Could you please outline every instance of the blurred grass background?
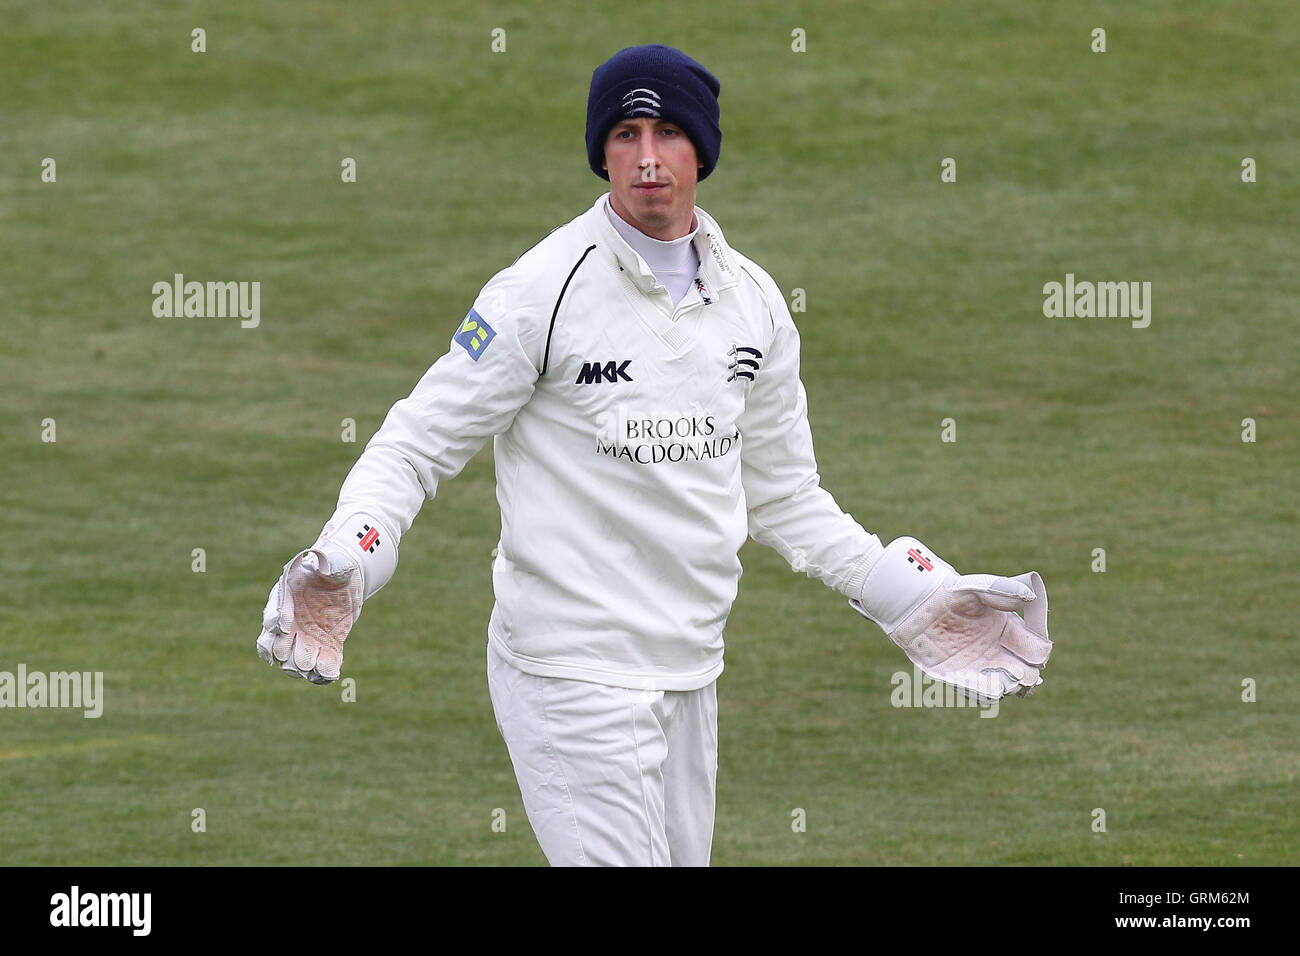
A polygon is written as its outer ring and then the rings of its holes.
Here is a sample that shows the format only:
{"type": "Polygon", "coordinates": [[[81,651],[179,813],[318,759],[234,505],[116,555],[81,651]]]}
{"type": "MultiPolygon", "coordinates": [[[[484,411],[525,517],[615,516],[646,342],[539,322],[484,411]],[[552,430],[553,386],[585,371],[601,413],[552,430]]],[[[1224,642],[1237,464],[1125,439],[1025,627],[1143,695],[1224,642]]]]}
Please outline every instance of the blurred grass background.
{"type": "Polygon", "coordinates": [[[748,4],[702,14],[696,4],[664,1],[645,28],[635,7],[553,3],[21,3],[1,0],[0,18],[0,484],[9,547],[0,550],[0,670],[103,670],[107,704],[100,720],[61,710],[0,710],[0,864],[542,864],[488,703],[483,656],[497,518],[490,445],[429,504],[404,542],[399,576],[367,608],[347,646],[357,702],[267,670],[252,648],[265,595],[287,558],[313,540],[365,439],[440,353],[484,281],[607,188],[586,169],[582,130],[590,71],[622,46],[664,41],[699,59],[722,80],[723,155],[698,200],[787,293],[804,288],[803,371],[824,486],[881,538],[916,534],[963,571],[1041,571],[1051,591],[1055,653],[1040,692],[984,720],[973,710],[893,709],[890,678],[907,660],[839,598],[751,541],[719,686],[721,754],[714,864],[1296,864],[1297,304],[1300,19],[1292,2],[748,4]],[[1041,287],[1070,271],[1080,280],[1152,282],[1153,323],[1141,331],[1119,319],[1045,319],[1041,287]],[[153,318],[151,285],[178,272],[199,280],[260,280],[262,322],[153,318]],[[342,158],[357,159],[358,182],[339,182],[342,158]],[[1107,53],[1090,53],[1092,28],[1107,29],[1107,53]],[[57,184],[40,182],[42,158],[57,160],[57,184]],[[942,158],[957,160],[957,183],[940,183],[942,158]],[[1258,161],[1258,183],[1240,182],[1245,156],[1258,161]],[[357,444],[339,441],[345,417],[357,420],[357,444]],[[57,443],[40,442],[42,419],[56,419],[57,443]],[[207,53],[190,52],[193,28],[206,29],[207,53]],[[938,440],[945,417],[957,421],[957,443],[938,440]],[[190,831],[194,807],[207,810],[207,833],[190,831]],[[1245,677],[1258,681],[1258,702],[1240,701],[1245,677]],[[1240,441],[1244,417],[1256,419],[1258,442],[1240,441]],[[1106,549],[1107,573],[1091,572],[1093,548],[1106,549]],[[1107,810],[1106,834],[1089,829],[1096,807],[1107,810]],[[791,52],[793,29],[806,30],[807,53],[791,52]],[[791,832],[793,809],[806,810],[807,832],[791,832]],[[207,572],[190,571],[196,547],[206,549],[207,572]],[[506,53],[491,52],[493,29],[505,29],[506,53]]]}

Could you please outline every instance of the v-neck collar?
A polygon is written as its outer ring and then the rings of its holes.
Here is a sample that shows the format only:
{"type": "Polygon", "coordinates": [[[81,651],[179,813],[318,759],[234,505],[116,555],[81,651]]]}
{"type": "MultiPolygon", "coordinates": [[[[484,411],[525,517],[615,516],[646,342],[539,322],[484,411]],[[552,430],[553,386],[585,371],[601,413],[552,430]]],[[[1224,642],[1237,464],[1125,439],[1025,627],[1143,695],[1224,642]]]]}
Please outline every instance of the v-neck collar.
{"type": "MultiPolygon", "coordinates": [[[[701,260],[697,275],[702,280],[711,299],[738,283],[739,268],[718,224],[703,210],[697,206],[693,209],[699,226],[692,241],[701,260]]],[[[624,270],[642,293],[649,295],[659,282],[645,260],[623,238],[608,218],[609,193],[604,193],[588,212],[589,226],[599,245],[603,245],[613,261],[624,270]]],[[[687,295],[698,294],[698,289],[687,295]]]]}
{"type": "Polygon", "coordinates": [[[698,227],[692,241],[700,258],[700,265],[692,287],[675,308],[666,289],[662,287],[646,262],[622,237],[608,217],[609,193],[604,193],[587,213],[589,231],[609,263],[620,270],[621,287],[629,306],[641,322],[675,354],[681,354],[696,338],[707,310],[722,293],[738,284],[739,266],[716,221],[696,205],[694,209],[698,227]]]}

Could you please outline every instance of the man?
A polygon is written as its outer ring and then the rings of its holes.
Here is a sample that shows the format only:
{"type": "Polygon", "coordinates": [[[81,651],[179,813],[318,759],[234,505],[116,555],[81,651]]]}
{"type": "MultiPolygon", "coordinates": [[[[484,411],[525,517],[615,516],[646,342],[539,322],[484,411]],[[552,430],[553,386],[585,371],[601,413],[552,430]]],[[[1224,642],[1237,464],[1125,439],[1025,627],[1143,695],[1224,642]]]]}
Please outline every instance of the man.
{"type": "Polygon", "coordinates": [[[718,82],[702,65],[674,49],[656,45],[625,49],[594,71],[588,98],[588,163],[611,191],[487,282],[443,355],[404,400],[397,402],[345,480],[337,508],[315,545],[290,561],[266,608],[258,653],[292,675],[323,684],[339,678],[344,640],[363,603],[394,574],[398,542],[425,501],[493,436],[502,531],[493,573],[496,600],[488,628],[489,691],[534,831],[551,864],[707,865],[711,850],[717,757],[715,681],[723,666],[723,632],[742,570],[736,554],[749,534],[846,596],[854,608],[880,625],[926,673],[988,700],[1033,689],[1048,655],[1045,591],[1037,574],[961,576],[918,541],[904,537],[884,548],[820,488],[799,372],[799,337],[780,291],[768,274],[729,245],[717,223],[695,204],[697,182],[713,172],[720,149],[718,82]],[[1029,625],[1013,612],[1029,604],[1029,625]]]}

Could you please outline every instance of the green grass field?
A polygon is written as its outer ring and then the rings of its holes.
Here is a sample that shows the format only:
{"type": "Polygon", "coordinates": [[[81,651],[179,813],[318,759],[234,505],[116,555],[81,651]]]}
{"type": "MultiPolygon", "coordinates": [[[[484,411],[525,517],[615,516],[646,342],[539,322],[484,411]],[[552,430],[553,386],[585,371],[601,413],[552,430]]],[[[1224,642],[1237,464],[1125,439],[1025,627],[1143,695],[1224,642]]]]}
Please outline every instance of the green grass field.
{"type": "Polygon", "coordinates": [[[352,631],[344,674],[356,679],[356,702],[267,669],[253,651],[262,604],[284,561],[313,541],[366,438],[441,352],[484,281],[605,190],[584,164],[583,125],[591,69],[624,45],[663,41],[688,51],[722,79],[723,155],[697,201],[785,290],[804,289],[803,370],[824,485],[872,532],[920,537],[963,571],[1041,571],[1051,592],[1054,655],[1039,693],[983,720],[971,709],[894,709],[889,678],[907,659],[838,596],[750,541],[722,678],[716,864],[1296,864],[1297,749],[1297,317],[1300,312],[1300,20],[1293,2],[747,4],[705,13],[689,2],[655,4],[662,29],[637,29],[634,6],[384,3],[0,3],[0,478],[7,546],[0,550],[0,671],[104,671],[106,703],[97,721],[70,710],[0,709],[0,864],[542,864],[488,700],[483,658],[497,517],[490,445],[438,493],[402,543],[402,568],[352,631]],[[172,278],[261,281],[261,322],[153,317],[151,285],[172,278]],[[1152,282],[1152,320],[1044,318],[1042,286],[1069,273],[1081,280],[1152,282]],[[357,183],[339,181],[343,157],[357,159],[357,183]],[[1090,52],[1092,28],[1107,29],[1107,53],[1090,52]],[[939,181],[944,157],[957,160],[957,183],[939,181]],[[357,443],[340,441],[340,421],[357,420],[357,443]],[[1257,160],[1258,182],[1242,183],[1242,158],[1257,160]],[[57,160],[57,183],[40,181],[44,157],[57,160]],[[193,28],[206,29],[206,53],[190,52],[193,28]],[[793,29],[806,29],[807,53],[791,52],[793,29]],[[506,30],[507,52],[492,53],[492,29],[506,30]],[[1256,420],[1257,442],[1242,442],[1242,419],[1256,420]],[[206,572],[191,571],[192,549],[205,548],[206,572]]]}

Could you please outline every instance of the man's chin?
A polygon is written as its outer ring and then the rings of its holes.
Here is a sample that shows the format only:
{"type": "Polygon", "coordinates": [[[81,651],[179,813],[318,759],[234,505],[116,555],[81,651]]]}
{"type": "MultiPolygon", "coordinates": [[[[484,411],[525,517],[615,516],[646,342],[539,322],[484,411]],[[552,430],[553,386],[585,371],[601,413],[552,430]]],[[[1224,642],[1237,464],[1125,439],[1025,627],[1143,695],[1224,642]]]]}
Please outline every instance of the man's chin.
{"type": "Polygon", "coordinates": [[[667,228],[673,221],[673,217],[664,209],[635,210],[637,222],[643,231],[656,230],[667,228]]]}

